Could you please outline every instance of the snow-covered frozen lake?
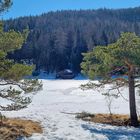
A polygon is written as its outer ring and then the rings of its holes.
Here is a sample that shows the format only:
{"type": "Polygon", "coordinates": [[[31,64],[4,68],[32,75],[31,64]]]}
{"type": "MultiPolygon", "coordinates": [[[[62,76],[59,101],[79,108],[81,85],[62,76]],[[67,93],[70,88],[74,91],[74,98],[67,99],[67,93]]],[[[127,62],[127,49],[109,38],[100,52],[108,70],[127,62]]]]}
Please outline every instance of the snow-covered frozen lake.
{"type": "MultiPolygon", "coordinates": [[[[111,126],[109,125],[97,124],[81,121],[83,120],[77,120],[73,114],[65,114],[68,113],[88,112],[91,113],[108,113],[108,109],[107,104],[105,97],[101,93],[101,91],[93,90],[83,91],[79,88],[81,84],[84,84],[88,82],[88,80],[43,80],[43,90],[34,95],[32,103],[25,109],[19,111],[5,112],[5,115],[12,117],[19,117],[27,119],[35,120],[40,122],[44,130],[43,134],[35,134],[28,140],[140,140],[140,128],[126,127],[128,128],[122,127],[111,126]]],[[[112,103],[112,112],[114,113],[129,114],[129,103],[121,97],[120,98],[114,99],[112,103]]],[[[123,97],[128,98],[128,93],[127,88],[122,89],[123,97]]],[[[139,107],[140,97],[137,94],[137,106],[139,107]]],[[[109,89],[109,86],[105,87],[109,89]]]]}

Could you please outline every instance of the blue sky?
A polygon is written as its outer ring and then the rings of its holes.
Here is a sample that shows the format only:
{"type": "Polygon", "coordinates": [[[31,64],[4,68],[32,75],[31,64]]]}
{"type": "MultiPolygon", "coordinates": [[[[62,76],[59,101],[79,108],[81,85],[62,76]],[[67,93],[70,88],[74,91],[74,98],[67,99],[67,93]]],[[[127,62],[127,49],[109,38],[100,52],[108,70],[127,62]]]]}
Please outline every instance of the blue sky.
{"type": "Polygon", "coordinates": [[[1,17],[5,19],[18,17],[23,16],[33,15],[37,15],[48,12],[49,11],[63,10],[70,9],[89,9],[106,8],[111,8],[115,9],[120,8],[137,7],[140,6],[140,0],[13,0],[13,4],[14,3],[12,7],[9,11],[1,16],[1,17]]]}

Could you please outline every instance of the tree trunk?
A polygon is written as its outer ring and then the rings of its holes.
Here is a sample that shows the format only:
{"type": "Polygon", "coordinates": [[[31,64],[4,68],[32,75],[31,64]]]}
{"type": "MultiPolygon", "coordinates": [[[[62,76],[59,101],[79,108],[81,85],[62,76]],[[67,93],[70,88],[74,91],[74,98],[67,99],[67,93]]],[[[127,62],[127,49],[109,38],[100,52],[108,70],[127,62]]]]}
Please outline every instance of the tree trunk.
{"type": "Polygon", "coordinates": [[[132,68],[129,72],[128,78],[129,84],[129,102],[130,112],[130,116],[131,126],[134,126],[135,127],[139,125],[138,119],[136,111],[136,107],[135,94],[135,87],[134,76],[134,72],[132,68]]]}

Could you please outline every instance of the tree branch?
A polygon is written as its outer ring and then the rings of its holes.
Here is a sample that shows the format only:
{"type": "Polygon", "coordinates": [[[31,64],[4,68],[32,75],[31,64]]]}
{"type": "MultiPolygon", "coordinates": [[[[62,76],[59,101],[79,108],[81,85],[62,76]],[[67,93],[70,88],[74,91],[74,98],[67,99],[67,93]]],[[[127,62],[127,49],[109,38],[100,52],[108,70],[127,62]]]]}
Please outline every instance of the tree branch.
{"type": "Polygon", "coordinates": [[[140,87],[140,84],[138,84],[134,86],[136,87],[134,88],[139,87],[140,87]]]}

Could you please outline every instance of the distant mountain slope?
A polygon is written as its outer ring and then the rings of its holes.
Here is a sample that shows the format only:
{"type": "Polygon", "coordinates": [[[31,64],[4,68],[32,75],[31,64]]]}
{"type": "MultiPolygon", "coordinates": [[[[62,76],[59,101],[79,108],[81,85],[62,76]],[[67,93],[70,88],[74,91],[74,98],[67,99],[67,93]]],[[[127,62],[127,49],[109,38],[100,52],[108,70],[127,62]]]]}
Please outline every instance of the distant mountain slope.
{"type": "Polygon", "coordinates": [[[121,32],[134,32],[138,35],[140,35],[140,7],[136,7],[138,8],[120,9],[116,10],[104,9],[95,10],[65,11],[50,12],[46,14],[41,14],[43,15],[33,17],[31,16],[27,17],[23,17],[9,20],[5,22],[5,30],[13,28],[21,31],[26,28],[30,28],[30,32],[27,43],[24,45],[22,49],[17,51],[13,54],[9,54],[9,58],[13,58],[17,61],[20,61],[22,59],[33,59],[35,64],[36,64],[38,69],[42,68],[48,71],[48,72],[53,71],[57,71],[61,70],[65,68],[71,68],[76,72],[80,72],[80,64],[82,60],[82,56],[81,53],[91,50],[94,47],[98,45],[106,45],[109,43],[113,43],[119,36],[121,32]]]}

